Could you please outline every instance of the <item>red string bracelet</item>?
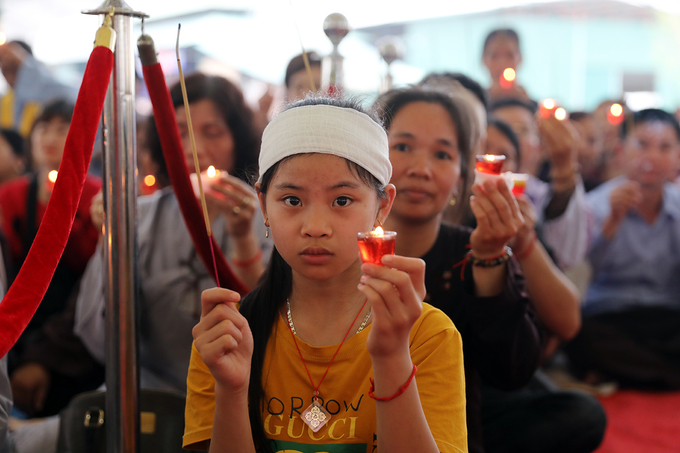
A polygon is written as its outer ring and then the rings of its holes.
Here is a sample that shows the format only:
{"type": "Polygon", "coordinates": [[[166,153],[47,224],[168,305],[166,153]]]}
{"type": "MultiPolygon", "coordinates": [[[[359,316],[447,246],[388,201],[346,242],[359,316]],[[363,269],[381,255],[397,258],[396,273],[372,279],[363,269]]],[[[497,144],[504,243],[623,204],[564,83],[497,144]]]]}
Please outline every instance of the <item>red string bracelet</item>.
{"type": "Polygon", "coordinates": [[[389,401],[399,396],[404,393],[414,379],[417,369],[416,365],[414,363],[412,373],[405,384],[404,384],[398,389],[396,393],[391,396],[387,397],[376,397],[374,393],[374,380],[371,378],[369,378],[371,385],[368,393],[369,397],[378,401],[389,401]]]}
{"type": "Polygon", "coordinates": [[[237,267],[246,268],[254,264],[258,261],[262,259],[263,253],[261,249],[260,249],[256,255],[251,258],[247,260],[240,261],[233,258],[231,260],[232,264],[237,267]]]}
{"type": "Polygon", "coordinates": [[[537,240],[537,236],[534,230],[532,239],[529,245],[530,246],[527,246],[525,250],[520,253],[515,254],[516,260],[521,261],[528,257],[532,252],[535,246],[537,240]]]}

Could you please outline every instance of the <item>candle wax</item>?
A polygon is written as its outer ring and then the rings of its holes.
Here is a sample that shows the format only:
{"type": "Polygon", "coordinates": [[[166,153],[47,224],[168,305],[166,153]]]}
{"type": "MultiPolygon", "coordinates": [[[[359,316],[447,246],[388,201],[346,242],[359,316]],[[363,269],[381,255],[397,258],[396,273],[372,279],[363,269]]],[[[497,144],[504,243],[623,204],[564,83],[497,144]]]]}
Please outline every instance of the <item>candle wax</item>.
{"type": "Polygon", "coordinates": [[[389,232],[385,232],[384,236],[380,236],[368,234],[364,237],[359,237],[358,242],[362,262],[382,265],[381,260],[383,255],[389,254],[393,255],[395,253],[396,239],[396,234],[389,232]]]}
{"type": "Polygon", "coordinates": [[[475,167],[477,171],[489,174],[500,175],[503,167],[504,159],[500,159],[488,160],[482,157],[481,159],[478,155],[475,167]]]}

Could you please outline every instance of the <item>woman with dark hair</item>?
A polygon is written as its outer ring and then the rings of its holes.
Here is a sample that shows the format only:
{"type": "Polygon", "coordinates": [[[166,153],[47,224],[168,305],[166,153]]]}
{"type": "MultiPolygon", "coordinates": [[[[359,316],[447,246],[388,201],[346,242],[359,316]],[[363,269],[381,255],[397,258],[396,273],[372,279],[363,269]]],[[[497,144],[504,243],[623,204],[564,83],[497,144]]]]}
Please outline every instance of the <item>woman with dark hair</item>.
{"type": "MultiPolygon", "coordinates": [[[[254,114],[247,105],[239,88],[223,77],[206,75],[202,73],[194,73],[186,77],[185,81],[201,171],[205,171],[212,164],[219,170],[224,170],[245,181],[249,181],[250,176],[256,173],[260,140],[253,122],[254,114]]],[[[169,89],[180,129],[188,168],[193,172],[194,164],[189,136],[185,109],[180,84],[175,84],[169,89]]],[[[147,140],[153,159],[160,167],[157,180],[169,183],[166,167],[155,123],[152,117],[148,121],[147,140]]]]}
{"type": "MultiPolygon", "coordinates": [[[[175,194],[170,186],[156,126],[150,118],[148,125],[148,148],[157,169],[156,178],[162,189],[152,194],[138,198],[138,227],[141,329],[139,337],[140,351],[141,385],[148,388],[169,388],[184,392],[186,388],[186,374],[191,348],[191,330],[200,318],[200,292],[215,284],[196,252],[184,223],[175,194]]],[[[211,165],[221,171],[219,181],[211,185],[206,195],[214,238],[229,260],[235,273],[249,286],[254,286],[268,259],[271,246],[265,234],[255,192],[245,180],[256,168],[256,156],[259,140],[254,131],[252,113],[246,105],[239,89],[225,78],[193,73],[186,78],[188,96],[200,169],[204,171],[211,165]]],[[[105,362],[104,334],[104,286],[105,272],[100,254],[96,254],[89,264],[81,286],[75,330],[96,358],[105,362]]],[[[194,168],[185,110],[180,85],[176,84],[170,89],[189,169],[194,168]]],[[[95,208],[96,221],[102,222],[101,209],[95,208]]]]}
{"type": "Polygon", "coordinates": [[[360,262],[356,233],[372,230],[384,222],[394,198],[386,134],[380,124],[355,103],[336,98],[308,98],[295,104],[272,120],[265,131],[260,158],[259,200],[276,246],[268,268],[257,288],[245,297],[239,311],[237,293],[216,289],[203,292],[203,314],[194,331],[195,343],[189,374],[184,447],[236,453],[301,451],[386,452],[394,453],[467,452],[464,410],[462,352],[459,333],[444,313],[422,302],[424,265],[421,260],[391,255],[382,256],[381,265],[360,262]]]}
{"type": "MultiPolygon", "coordinates": [[[[90,208],[92,198],[101,188],[101,180],[89,174],[86,179],[74,223],[65,249],[46,294],[27,328],[9,354],[9,370],[16,407],[33,417],[57,414],[75,394],[98,387],[103,378],[103,369],[94,362],[73,332],[73,292],[77,291],[77,284],[97,244],[98,232],[91,223],[90,208]]],[[[33,172],[8,182],[0,187],[0,204],[3,231],[9,246],[7,252],[11,261],[7,274],[10,282],[16,277],[32,244],[49,201],[54,181],[49,179],[50,172],[55,176],[61,162],[75,104],[61,100],[48,104],[33,124],[30,135],[30,152],[33,164],[33,172]]]]}
{"type": "Polygon", "coordinates": [[[483,186],[473,185],[470,205],[478,221],[476,230],[441,223],[444,212],[457,199],[469,176],[470,148],[470,131],[464,119],[465,107],[460,105],[460,98],[453,98],[442,92],[424,90],[416,87],[390,91],[379,98],[377,104],[388,134],[391,160],[394,170],[391,181],[398,189],[392,211],[385,223],[386,229],[397,231],[399,239],[396,252],[401,255],[422,258],[426,264],[425,282],[428,293],[424,300],[447,313],[461,333],[464,348],[469,452],[483,452],[480,390],[483,383],[506,389],[519,388],[527,382],[538,365],[540,350],[539,331],[529,311],[522,279],[506,245],[524,223],[518,205],[505,184],[487,183],[483,186]]]}

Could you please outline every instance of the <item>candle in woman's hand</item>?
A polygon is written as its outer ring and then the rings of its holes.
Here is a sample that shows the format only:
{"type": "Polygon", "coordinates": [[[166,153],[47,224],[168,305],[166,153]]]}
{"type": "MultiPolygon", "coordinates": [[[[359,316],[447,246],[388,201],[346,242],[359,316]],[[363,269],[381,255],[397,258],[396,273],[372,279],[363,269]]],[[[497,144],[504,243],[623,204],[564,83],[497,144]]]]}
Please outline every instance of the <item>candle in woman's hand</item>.
{"type": "MultiPolygon", "coordinates": [[[[209,193],[214,196],[219,197],[223,195],[210,188],[212,186],[220,181],[220,177],[221,171],[216,169],[214,166],[209,166],[208,169],[200,174],[201,184],[204,193],[209,193]]],[[[193,189],[196,197],[200,199],[200,193],[199,188],[198,177],[194,172],[190,177],[193,189]]]]}
{"type": "Polygon", "coordinates": [[[524,173],[512,173],[512,179],[514,183],[512,190],[513,196],[517,197],[524,194],[527,182],[529,178],[529,175],[524,173]]]}
{"type": "Polygon", "coordinates": [[[382,265],[381,260],[383,255],[389,254],[393,255],[395,251],[397,233],[392,231],[385,231],[379,226],[374,231],[358,233],[358,241],[362,262],[382,265]]]}
{"type": "Polygon", "coordinates": [[[58,173],[56,170],[53,170],[48,173],[48,177],[46,183],[46,187],[49,192],[52,192],[54,188],[57,179],[58,173]]]}
{"type": "Polygon", "coordinates": [[[482,173],[497,175],[500,175],[502,170],[503,164],[506,156],[502,155],[496,155],[487,154],[483,155],[476,155],[476,170],[482,173]]]}

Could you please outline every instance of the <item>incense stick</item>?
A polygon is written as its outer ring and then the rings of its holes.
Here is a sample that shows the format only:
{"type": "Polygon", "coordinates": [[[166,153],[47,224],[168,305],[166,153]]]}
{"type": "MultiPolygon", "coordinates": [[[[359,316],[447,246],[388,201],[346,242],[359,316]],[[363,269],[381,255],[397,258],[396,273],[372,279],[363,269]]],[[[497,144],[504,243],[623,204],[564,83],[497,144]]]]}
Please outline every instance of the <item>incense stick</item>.
{"type": "Polygon", "coordinates": [[[311,87],[313,92],[317,91],[308,57],[308,55],[303,44],[301,37],[300,31],[295,20],[295,13],[293,5],[292,0],[288,0],[291,7],[293,23],[295,27],[302,51],[302,55],[305,66],[311,87]]]}
{"type": "Polygon", "coordinates": [[[215,275],[215,279],[218,287],[220,286],[217,270],[217,265],[215,257],[211,226],[204,192],[201,179],[201,173],[197,153],[191,117],[189,104],[184,76],[181,63],[179,49],[179,40],[181,24],[178,24],[178,29],[176,45],[176,54],[181,88],[187,121],[187,125],[189,134],[192,154],[194,162],[195,170],[197,176],[200,199],[207,231],[213,263],[215,275]]]}

